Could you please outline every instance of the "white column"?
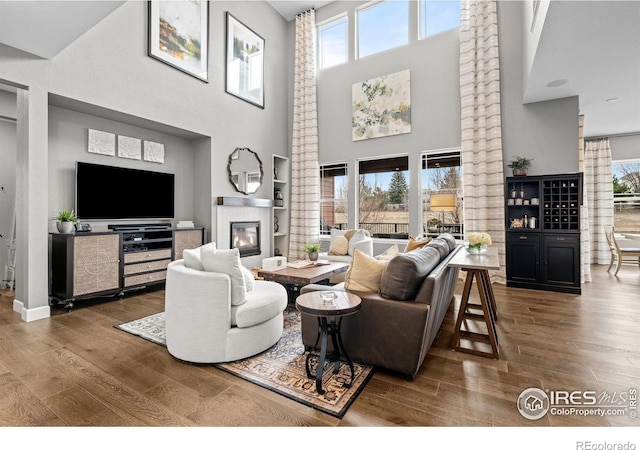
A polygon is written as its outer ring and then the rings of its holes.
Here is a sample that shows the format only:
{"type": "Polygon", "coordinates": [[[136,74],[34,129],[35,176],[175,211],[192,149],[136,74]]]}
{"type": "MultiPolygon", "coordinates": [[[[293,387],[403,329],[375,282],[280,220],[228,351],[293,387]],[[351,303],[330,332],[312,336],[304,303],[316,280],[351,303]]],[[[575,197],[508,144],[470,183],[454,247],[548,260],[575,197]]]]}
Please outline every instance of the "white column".
{"type": "Polygon", "coordinates": [[[48,95],[45,90],[36,88],[28,90],[17,89],[17,138],[16,183],[17,200],[16,210],[16,294],[13,310],[21,314],[23,320],[27,322],[49,317],[50,313],[48,294],[48,110],[48,95]]]}

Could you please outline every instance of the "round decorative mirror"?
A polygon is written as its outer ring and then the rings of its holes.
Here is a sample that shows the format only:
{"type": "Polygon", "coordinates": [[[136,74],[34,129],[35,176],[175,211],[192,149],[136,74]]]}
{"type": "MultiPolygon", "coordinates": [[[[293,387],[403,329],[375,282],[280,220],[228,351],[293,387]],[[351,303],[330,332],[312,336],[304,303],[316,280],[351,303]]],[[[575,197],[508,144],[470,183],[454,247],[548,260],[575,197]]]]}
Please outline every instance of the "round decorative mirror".
{"type": "Polygon", "coordinates": [[[261,185],[263,180],[263,168],[261,160],[256,153],[248,148],[237,148],[229,155],[227,171],[228,170],[229,180],[237,191],[246,195],[255,193],[261,185]]]}

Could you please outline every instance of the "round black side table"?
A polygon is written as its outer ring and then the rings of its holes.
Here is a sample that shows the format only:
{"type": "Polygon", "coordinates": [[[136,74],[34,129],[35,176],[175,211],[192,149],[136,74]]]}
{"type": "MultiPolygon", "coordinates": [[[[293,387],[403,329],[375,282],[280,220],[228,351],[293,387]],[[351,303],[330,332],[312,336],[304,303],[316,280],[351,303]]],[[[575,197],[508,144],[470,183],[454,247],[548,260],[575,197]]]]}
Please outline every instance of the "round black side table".
{"type": "Polygon", "coordinates": [[[350,387],[354,377],[354,366],[345,349],[343,344],[340,330],[343,317],[356,313],[361,307],[361,298],[354,294],[342,291],[315,291],[302,294],[296,298],[296,308],[302,313],[316,316],[318,321],[318,334],[314,345],[307,355],[305,363],[308,378],[314,378],[310,365],[310,358],[317,355],[318,359],[315,376],[317,392],[322,395],[326,392],[322,387],[322,379],[325,361],[334,362],[334,373],[338,373],[341,362],[346,362],[350,368],[351,376],[349,383],[344,383],[344,387],[350,387]],[[333,351],[327,356],[327,349],[329,336],[333,346],[333,351]],[[322,297],[328,292],[336,294],[334,298],[328,300],[322,297]],[[320,348],[318,352],[318,344],[320,340],[320,348]]]}

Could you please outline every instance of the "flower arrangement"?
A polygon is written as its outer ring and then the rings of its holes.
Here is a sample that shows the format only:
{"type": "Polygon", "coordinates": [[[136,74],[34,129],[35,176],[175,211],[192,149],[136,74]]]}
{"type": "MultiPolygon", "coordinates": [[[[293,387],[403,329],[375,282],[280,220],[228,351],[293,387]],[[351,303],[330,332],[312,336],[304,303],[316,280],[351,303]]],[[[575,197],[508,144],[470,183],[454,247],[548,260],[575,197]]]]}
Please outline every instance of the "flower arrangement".
{"type": "Polygon", "coordinates": [[[468,234],[468,242],[467,251],[470,253],[483,253],[486,249],[487,246],[491,245],[492,241],[491,237],[488,233],[484,232],[473,232],[468,234]]]}

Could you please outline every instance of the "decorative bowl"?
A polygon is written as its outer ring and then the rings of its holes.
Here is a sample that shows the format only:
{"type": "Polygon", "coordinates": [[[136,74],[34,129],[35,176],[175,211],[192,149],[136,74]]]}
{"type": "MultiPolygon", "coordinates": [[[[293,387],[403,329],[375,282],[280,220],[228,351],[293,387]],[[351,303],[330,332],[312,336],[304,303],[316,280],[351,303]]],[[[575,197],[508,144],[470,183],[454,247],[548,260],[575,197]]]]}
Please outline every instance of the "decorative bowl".
{"type": "Polygon", "coordinates": [[[478,246],[474,246],[468,245],[464,247],[466,251],[470,254],[483,254],[487,252],[488,246],[484,245],[478,246]]]}
{"type": "Polygon", "coordinates": [[[324,303],[331,303],[337,298],[337,294],[333,291],[321,291],[320,295],[324,303]]]}

